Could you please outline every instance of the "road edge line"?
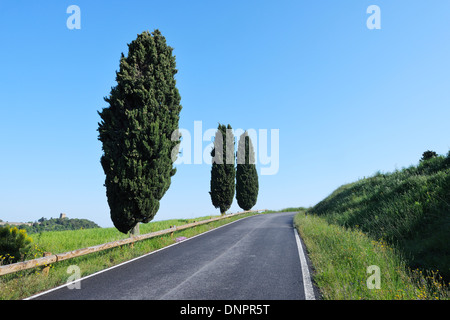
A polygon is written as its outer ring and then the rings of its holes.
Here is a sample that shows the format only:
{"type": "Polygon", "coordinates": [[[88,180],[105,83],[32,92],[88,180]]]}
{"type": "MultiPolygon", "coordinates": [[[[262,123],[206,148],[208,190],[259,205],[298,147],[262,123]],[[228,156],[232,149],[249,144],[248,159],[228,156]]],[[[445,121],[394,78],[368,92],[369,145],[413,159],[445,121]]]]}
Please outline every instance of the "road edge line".
{"type": "Polygon", "coordinates": [[[296,230],[295,226],[293,227],[297,245],[300,260],[303,279],[303,284],[305,296],[305,300],[316,300],[315,297],[314,291],[310,274],[309,269],[303,248],[297,229],[296,230]]]}

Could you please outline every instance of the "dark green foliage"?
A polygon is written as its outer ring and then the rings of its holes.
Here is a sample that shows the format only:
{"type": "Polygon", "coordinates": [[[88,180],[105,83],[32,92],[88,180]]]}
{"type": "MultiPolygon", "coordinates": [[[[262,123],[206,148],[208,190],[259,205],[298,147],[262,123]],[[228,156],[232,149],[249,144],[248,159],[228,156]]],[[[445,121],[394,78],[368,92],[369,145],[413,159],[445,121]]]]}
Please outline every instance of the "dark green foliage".
{"type": "Polygon", "coordinates": [[[436,152],[428,150],[426,151],[422,154],[421,162],[422,161],[424,161],[429,160],[438,156],[436,152]]]}
{"type": "Polygon", "coordinates": [[[234,144],[234,136],[233,131],[230,125],[227,126],[219,124],[218,129],[215,136],[214,147],[211,153],[212,159],[212,163],[210,189],[210,194],[212,202],[215,208],[219,208],[222,215],[231,207],[235,192],[235,180],[236,174],[234,144]]]}
{"type": "Polygon", "coordinates": [[[178,128],[181,98],[176,87],[175,75],[177,72],[175,58],[172,54],[173,49],[168,45],[158,29],[152,33],[144,32],[128,45],[129,50],[127,58],[122,54],[120,69],[116,74],[117,85],[111,89],[110,96],[104,99],[110,105],[99,113],[102,121],[99,125],[99,139],[103,144],[104,153],[100,161],[106,176],[105,183],[107,197],[113,223],[119,231],[126,233],[140,222],[146,223],[152,220],[159,208],[160,201],[170,186],[172,177],[177,170],[173,167],[172,151],[179,142],[179,138],[172,141],[171,136],[178,128]]]}
{"type": "Polygon", "coordinates": [[[255,162],[255,154],[252,142],[247,132],[241,135],[239,141],[237,155],[236,185],[236,197],[239,207],[245,210],[249,210],[256,204],[259,189],[258,178],[255,162]]]}
{"type": "Polygon", "coordinates": [[[0,228],[0,264],[13,263],[17,262],[23,259],[31,248],[32,239],[27,235],[25,230],[20,230],[16,227],[11,227],[7,225],[0,228]]]}
{"type": "Polygon", "coordinates": [[[432,174],[437,172],[448,167],[448,163],[447,159],[443,156],[438,155],[438,156],[430,158],[430,159],[424,161],[420,161],[416,169],[419,174],[432,174]]]}
{"type": "Polygon", "coordinates": [[[85,219],[54,218],[46,219],[42,218],[30,226],[28,225],[20,225],[19,228],[26,230],[28,234],[43,232],[48,231],[53,231],[74,230],[96,228],[100,228],[95,222],[85,219]]]}

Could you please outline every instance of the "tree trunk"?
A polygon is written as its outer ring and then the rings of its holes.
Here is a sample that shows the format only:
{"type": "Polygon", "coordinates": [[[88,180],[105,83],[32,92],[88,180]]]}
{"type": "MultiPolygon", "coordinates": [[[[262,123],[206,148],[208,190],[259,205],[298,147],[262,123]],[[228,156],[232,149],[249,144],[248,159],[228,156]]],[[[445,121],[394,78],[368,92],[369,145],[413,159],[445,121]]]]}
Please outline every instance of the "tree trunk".
{"type": "Polygon", "coordinates": [[[139,235],[140,233],[139,225],[141,224],[137,223],[131,230],[130,233],[130,237],[133,237],[139,235]]]}

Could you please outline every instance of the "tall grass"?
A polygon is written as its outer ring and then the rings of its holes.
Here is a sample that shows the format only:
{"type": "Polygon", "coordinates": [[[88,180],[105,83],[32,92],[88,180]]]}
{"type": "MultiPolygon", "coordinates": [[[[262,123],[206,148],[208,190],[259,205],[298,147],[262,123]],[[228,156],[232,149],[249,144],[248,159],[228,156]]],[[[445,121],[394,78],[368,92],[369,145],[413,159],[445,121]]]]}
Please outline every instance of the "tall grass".
{"type": "Polygon", "coordinates": [[[307,212],[321,217],[329,223],[349,228],[360,230],[376,241],[383,241],[396,248],[411,268],[419,268],[423,270],[433,270],[443,276],[448,282],[450,279],[450,152],[448,157],[441,156],[422,162],[417,165],[390,173],[378,173],[369,178],[345,185],[339,188],[329,196],[312,208],[307,212]]]}
{"type": "Polygon", "coordinates": [[[417,299],[424,300],[449,299],[448,287],[444,286],[442,280],[438,274],[434,272],[424,273],[419,270],[410,270],[399,252],[384,241],[375,241],[359,229],[350,229],[334,224],[330,224],[322,217],[311,215],[305,216],[303,212],[295,216],[294,223],[307,247],[310,258],[314,267],[313,278],[319,288],[324,299],[344,300],[408,300],[417,299]],[[371,286],[372,282],[370,266],[378,266],[380,273],[380,284],[379,288],[371,286]]]}

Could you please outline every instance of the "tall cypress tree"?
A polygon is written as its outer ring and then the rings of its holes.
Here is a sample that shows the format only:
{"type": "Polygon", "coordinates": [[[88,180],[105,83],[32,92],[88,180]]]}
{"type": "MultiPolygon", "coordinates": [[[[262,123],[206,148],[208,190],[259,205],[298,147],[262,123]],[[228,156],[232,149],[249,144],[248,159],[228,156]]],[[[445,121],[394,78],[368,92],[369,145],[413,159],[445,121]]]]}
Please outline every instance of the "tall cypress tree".
{"type": "Polygon", "coordinates": [[[247,131],[241,135],[239,141],[237,155],[236,187],[236,197],[239,207],[245,210],[249,210],[256,204],[258,195],[259,187],[258,178],[255,161],[255,154],[252,142],[247,131]]]}
{"type": "Polygon", "coordinates": [[[116,74],[117,85],[111,89],[110,95],[103,99],[110,105],[99,113],[102,120],[99,124],[99,137],[104,153],[101,158],[101,164],[106,175],[105,182],[107,198],[110,209],[111,218],[116,228],[126,234],[140,222],[146,223],[152,220],[159,208],[159,203],[171,183],[171,177],[176,173],[170,153],[179,142],[170,140],[172,133],[178,128],[181,98],[176,85],[175,75],[177,72],[175,58],[172,53],[173,49],[168,44],[158,29],[151,33],[147,31],[140,34],[128,46],[128,56],[121,55],[120,70],[116,74]]]}
{"type": "Polygon", "coordinates": [[[215,208],[219,208],[222,215],[231,207],[235,192],[235,180],[236,174],[235,163],[234,140],[234,136],[232,128],[229,124],[227,126],[219,124],[218,129],[215,136],[214,147],[211,153],[212,159],[210,190],[211,201],[215,208]]]}

